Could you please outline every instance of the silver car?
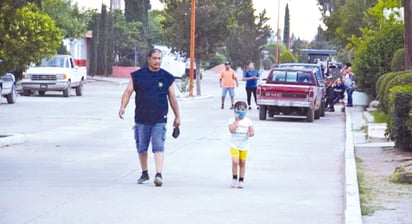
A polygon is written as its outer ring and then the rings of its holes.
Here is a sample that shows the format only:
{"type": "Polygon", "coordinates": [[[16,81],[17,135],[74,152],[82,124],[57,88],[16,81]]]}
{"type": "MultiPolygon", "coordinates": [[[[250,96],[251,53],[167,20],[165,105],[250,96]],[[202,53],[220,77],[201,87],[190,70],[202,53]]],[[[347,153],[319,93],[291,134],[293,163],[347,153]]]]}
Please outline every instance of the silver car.
{"type": "Polygon", "coordinates": [[[12,104],[13,104],[16,102],[17,94],[16,85],[16,81],[14,75],[10,73],[7,73],[3,75],[0,75],[0,95],[1,97],[5,97],[7,99],[7,103],[12,104]]]}

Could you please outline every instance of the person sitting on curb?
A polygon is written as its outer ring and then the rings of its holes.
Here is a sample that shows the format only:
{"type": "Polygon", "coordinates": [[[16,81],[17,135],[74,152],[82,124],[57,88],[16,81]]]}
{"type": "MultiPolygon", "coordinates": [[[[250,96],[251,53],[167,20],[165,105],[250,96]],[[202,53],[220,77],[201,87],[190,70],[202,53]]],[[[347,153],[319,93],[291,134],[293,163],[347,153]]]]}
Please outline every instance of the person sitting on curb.
{"type": "Polygon", "coordinates": [[[338,78],[332,86],[333,89],[332,89],[330,97],[331,97],[329,103],[330,101],[330,104],[328,110],[329,112],[333,112],[335,111],[334,106],[337,103],[342,99],[344,98],[345,89],[345,85],[343,83],[341,78],[338,78]]]}

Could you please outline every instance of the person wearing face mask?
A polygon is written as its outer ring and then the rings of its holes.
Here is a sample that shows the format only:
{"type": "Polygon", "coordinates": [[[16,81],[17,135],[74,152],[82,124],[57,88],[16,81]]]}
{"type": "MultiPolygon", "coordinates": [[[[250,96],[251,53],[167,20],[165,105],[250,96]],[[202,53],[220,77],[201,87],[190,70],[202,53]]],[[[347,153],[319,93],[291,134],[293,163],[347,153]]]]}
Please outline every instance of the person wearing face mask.
{"type": "Polygon", "coordinates": [[[232,160],[232,188],[244,188],[244,181],[246,166],[246,160],[248,152],[249,146],[249,138],[254,136],[254,130],[252,122],[246,115],[247,109],[247,105],[244,101],[239,101],[235,103],[234,108],[235,116],[229,119],[229,130],[231,134],[231,138],[230,149],[232,160]]]}

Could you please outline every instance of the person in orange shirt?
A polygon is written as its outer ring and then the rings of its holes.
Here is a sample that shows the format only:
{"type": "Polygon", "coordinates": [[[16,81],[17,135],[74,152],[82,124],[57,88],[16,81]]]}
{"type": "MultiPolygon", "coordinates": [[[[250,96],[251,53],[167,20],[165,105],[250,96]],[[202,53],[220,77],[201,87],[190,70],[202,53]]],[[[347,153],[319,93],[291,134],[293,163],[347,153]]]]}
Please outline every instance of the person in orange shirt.
{"type": "Polygon", "coordinates": [[[231,68],[231,64],[229,61],[225,62],[225,68],[219,75],[220,87],[222,88],[221,109],[224,109],[224,104],[227,93],[229,93],[229,94],[231,98],[231,105],[230,109],[233,109],[234,105],[234,94],[235,96],[234,89],[236,87],[238,87],[238,82],[235,71],[231,68]]]}

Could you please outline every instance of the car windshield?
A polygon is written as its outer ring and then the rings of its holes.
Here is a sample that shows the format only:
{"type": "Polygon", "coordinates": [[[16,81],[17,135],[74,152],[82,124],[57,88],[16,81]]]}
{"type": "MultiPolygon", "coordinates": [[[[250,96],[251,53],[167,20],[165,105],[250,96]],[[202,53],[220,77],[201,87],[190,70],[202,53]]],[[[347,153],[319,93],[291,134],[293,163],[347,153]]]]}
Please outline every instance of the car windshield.
{"type": "Polygon", "coordinates": [[[61,57],[55,57],[51,58],[43,58],[40,65],[37,66],[39,67],[65,67],[65,58],[61,57]]]}
{"type": "Polygon", "coordinates": [[[311,69],[316,75],[319,80],[321,80],[323,77],[318,65],[314,64],[315,65],[295,65],[291,64],[287,65],[289,64],[282,65],[282,63],[279,67],[285,68],[283,67],[298,69],[311,69]]]}
{"type": "Polygon", "coordinates": [[[308,83],[312,84],[313,83],[313,79],[311,73],[302,71],[274,71],[272,74],[270,81],[270,82],[274,82],[293,83],[297,83],[295,84],[304,83],[308,83]]]}

